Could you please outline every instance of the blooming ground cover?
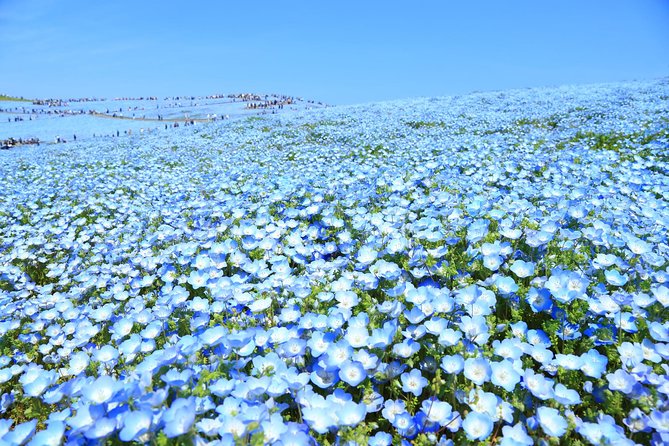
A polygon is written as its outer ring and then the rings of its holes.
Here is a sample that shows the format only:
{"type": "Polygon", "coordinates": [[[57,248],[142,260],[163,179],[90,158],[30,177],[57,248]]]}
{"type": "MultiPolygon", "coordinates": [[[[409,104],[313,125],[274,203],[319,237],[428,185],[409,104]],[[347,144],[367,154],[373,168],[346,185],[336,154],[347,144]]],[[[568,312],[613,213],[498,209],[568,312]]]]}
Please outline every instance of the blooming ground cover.
{"type": "Polygon", "coordinates": [[[653,82],[514,91],[373,104],[210,124],[159,135],[8,151],[0,157],[0,444],[70,444],[135,442],[157,444],[456,444],[478,442],[506,445],[555,444],[666,444],[669,440],[669,172],[669,82],[653,82]]]}

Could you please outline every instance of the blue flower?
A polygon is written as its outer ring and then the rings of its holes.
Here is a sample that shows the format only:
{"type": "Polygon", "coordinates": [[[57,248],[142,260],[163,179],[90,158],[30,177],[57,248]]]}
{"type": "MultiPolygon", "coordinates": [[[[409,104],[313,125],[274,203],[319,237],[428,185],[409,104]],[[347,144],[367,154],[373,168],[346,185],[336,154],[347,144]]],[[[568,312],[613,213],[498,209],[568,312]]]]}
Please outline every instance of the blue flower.
{"type": "Polygon", "coordinates": [[[28,446],[57,446],[61,444],[65,429],[65,424],[61,421],[52,421],[45,430],[36,433],[28,444],[28,446]]]}
{"type": "Polygon", "coordinates": [[[490,436],[494,425],[493,420],[486,414],[473,411],[467,415],[462,424],[462,427],[466,435],[469,440],[483,440],[490,436]]]}
{"type": "Polygon", "coordinates": [[[337,419],[333,408],[327,407],[304,407],[302,410],[302,414],[304,421],[308,423],[311,428],[320,434],[324,434],[337,425],[337,419]]]}
{"type": "Polygon", "coordinates": [[[359,403],[359,404],[352,401],[343,402],[340,407],[336,408],[336,416],[338,420],[338,424],[342,426],[356,426],[364,420],[367,413],[365,404],[359,403]]]}
{"type": "Polygon", "coordinates": [[[103,375],[93,381],[82,389],[82,394],[91,404],[101,404],[109,402],[112,399],[119,388],[119,385],[116,380],[109,376],[103,375]]]}
{"type": "Polygon", "coordinates": [[[361,363],[357,361],[345,361],[340,367],[338,375],[341,380],[345,382],[351,386],[358,386],[361,382],[365,380],[367,376],[365,369],[361,363]]]}
{"type": "Polygon", "coordinates": [[[11,431],[2,436],[2,440],[7,443],[11,445],[21,445],[25,443],[29,438],[33,436],[37,425],[37,420],[31,420],[18,425],[11,431]]]}
{"type": "Polygon", "coordinates": [[[520,375],[513,366],[512,362],[508,360],[503,360],[505,361],[491,363],[491,381],[492,383],[505,389],[506,391],[511,392],[520,381],[520,375]]]}
{"type": "Polygon", "coordinates": [[[23,386],[25,394],[32,397],[36,397],[44,393],[46,389],[57,381],[58,377],[57,373],[52,370],[48,371],[36,366],[31,366],[24,372],[19,381],[23,386]]]}
{"type": "Polygon", "coordinates": [[[476,358],[469,358],[464,361],[464,376],[476,384],[481,385],[490,380],[492,371],[490,364],[486,359],[482,357],[476,358]]]}
{"type": "Polygon", "coordinates": [[[441,401],[433,397],[422,401],[421,410],[426,416],[426,419],[430,422],[439,424],[440,426],[444,426],[449,422],[452,415],[452,407],[449,403],[441,401]]]}
{"type": "Polygon", "coordinates": [[[441,368],[448,374],[459,374],[464,368],[464,359],[461,355],[457,354],[455,355],[446,355],[442,357],[441,368]]]}
{"type": "Polygon", "coordinates": [[[169,439],[187,433],[190,429],[194,422],[196,413],[195,410],[195,399],[191,397],[187,399],[180,398],[175,400],[167,410],[162,414],[162,421],[164,424],[164,432],[169,439]]]}
{"type": "Polygon", "coordinates": [[[601,377],[605,370],[608,362],[608,358],[606,356],[602,355],[595,349],[592,349],[587,352],[581,356],[582,362],[580,369],[586,376],[592,377],[598,379],[601,377]]]}
{"type": "Polygon", "coordinates": [[[610,373],[606,375],[607,380],[609,383],[609,389],[613,391],[619,391],[625,394],[631,393],[636,382],[633,376],[627,372],[621,369],[617,369],[614,373],[610,373]]]}
{"type": "Polygon", "coordinates": [[[510,269],[517,277],[522,278],[526,278],[532,276],[534,272],[536,264],[532,262],[526,262],[522,260],[515,260],[511,266],[510,269]]]}
{"type": "Polygon", "coordinates": [[[611,285],[619,287],[623,286],[627,283],[628,279],[627,275],[620,274],[619,270],[614,269],[610,270],[605,270],[605,277],[608,283],[611,285]]]}
{"type": "Polygon", "coordinates": [[[537,409],[537,418],[540,425],[544,432],[550,436],[555,437],[561,437],[566,432],[568,425],[567,421],[559,413],[556,409],[544,406],[542,406],[537,409]]]}
{"type": "Polygon", "coordinates": [[[100,417],[94,422],[93,426],[86,430],[84,434],[87,439],[100,439],[108,436],[113,433],[116,429],[117,424],[116,420],[104,417],[100,417]]]}
{"type": "Polygon", "coordinates": [[[413,369],[409,372],[406,372],[401,375],[402,389],[405,392],[414,394],[416,396],[420,396],[424,387],[428,385],[428,380],[424,378],[418,369],[413,369]]]}
{"type": "Polygon", "coordinates": [[[526,369],[523,378],[523,386],[527,389],[536,397],[542,400],[548,400],[554,396],[553,385],[553,381],[546,378],[543,375],[535,373],[532,369],[526,369]]]}
{"type": "Polygon", "coordinates": [[[119,437],[123,442],[139,441],[139,437],[148,432],[152,423],[152,412],[145,410],[140,410],[136,411],[129,411],[124,414],[123,419],[123,427],[119,433],[119,437]]]}
{"type": "Polygon", "coordinates": [[[390,446],[392,443],[392,436],[388,433],[379,431],[376,434],[369,438],[368,446],[390,446]]]}
{"type": "Polygon", "coordinates": [[[528,435],[526,430],[522,423],[519,422],[513,426],[506,425],[502,428],[502,432],[503,436],[500,442],[500,446],[530,446],[534,444],[534,442],[530,436],[528,435]]]}

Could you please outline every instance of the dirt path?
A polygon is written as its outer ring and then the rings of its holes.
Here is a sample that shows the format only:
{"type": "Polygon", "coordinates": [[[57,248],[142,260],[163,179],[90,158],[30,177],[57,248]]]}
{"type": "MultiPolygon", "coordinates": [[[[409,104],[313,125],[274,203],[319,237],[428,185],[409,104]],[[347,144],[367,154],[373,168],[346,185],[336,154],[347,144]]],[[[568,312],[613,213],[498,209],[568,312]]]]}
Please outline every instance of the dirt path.
{"type": "Polygon", "coordinates": [[[110,119],[127,120],[134,121],[157,122],[192,122],[190,121],[201,123],[208,122],[212,122],[214,119],[200,118],[165,118],[161,119],[155,118],[131,117],[123,116],[115,116],[104,113],[94,112],[90,112],[89,115],[102,118],[110,119]]]}

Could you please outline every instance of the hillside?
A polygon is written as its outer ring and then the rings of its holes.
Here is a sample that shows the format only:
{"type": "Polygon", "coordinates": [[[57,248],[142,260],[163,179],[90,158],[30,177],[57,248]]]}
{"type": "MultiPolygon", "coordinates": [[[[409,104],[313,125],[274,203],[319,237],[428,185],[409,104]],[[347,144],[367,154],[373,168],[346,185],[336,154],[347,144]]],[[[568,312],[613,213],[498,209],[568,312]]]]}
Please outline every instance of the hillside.
{"type": "Polygon", "coordinates": [[[669,324],[669,82],[660,81],[507,91],[337,107],[213,122],[169,131],[0,152],[0,416],[15,423],[0,422],[0,438],[9,444],[48,439],[154,442],[180,444],[221,440],[223,444],[394,444],[458,444],[479,440],[496,444],[658,444],[667,443],[669,324]]]}

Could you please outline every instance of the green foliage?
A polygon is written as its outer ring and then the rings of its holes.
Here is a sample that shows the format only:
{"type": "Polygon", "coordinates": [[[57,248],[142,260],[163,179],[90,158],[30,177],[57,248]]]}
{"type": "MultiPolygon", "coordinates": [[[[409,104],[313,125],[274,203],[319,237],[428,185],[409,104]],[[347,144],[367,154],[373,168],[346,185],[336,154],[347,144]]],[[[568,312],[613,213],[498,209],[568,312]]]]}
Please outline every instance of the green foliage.
{"type": "Polygon", "coordinates": [[[446,128],[446,124],[441,121],[437,122],[415,121],[409,121],[405,123],[409,127],[416,130],[424,128],[430,129],[435,128],[446,128]]]}
{"type": "Polygon", "coordinates": [[[2,94],[0,94],[0,101],[8,101],[29,102],[33,101],[31,99],[27,99],[23,97],[19,97],[2,94]]]}

